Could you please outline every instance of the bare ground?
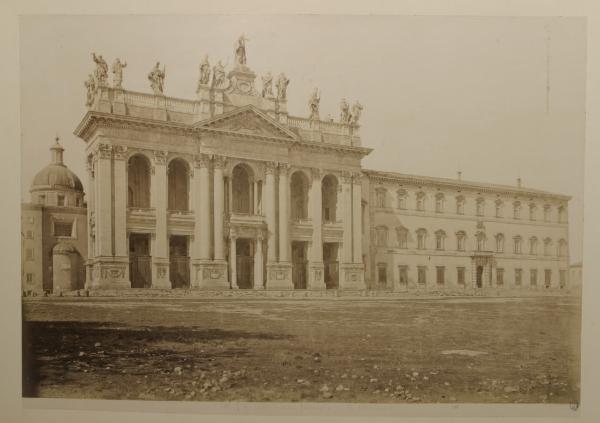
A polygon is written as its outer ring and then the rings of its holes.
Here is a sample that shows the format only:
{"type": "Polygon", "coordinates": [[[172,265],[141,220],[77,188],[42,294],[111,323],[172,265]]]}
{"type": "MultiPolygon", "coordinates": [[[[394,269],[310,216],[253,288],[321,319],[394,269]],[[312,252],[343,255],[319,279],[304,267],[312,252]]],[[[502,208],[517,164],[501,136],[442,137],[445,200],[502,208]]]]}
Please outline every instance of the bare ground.
{"type": "Polygon", "coordinates": [[[26,299],[23,303],[23,396],[36,397],[222,401],[330,401],[345,402],[572,403],[579,403],[579,356],[580,304],[577,298],[544,297],[519,299],[478,298],[402,299],[162,299],[62,298],[26,299]]]}

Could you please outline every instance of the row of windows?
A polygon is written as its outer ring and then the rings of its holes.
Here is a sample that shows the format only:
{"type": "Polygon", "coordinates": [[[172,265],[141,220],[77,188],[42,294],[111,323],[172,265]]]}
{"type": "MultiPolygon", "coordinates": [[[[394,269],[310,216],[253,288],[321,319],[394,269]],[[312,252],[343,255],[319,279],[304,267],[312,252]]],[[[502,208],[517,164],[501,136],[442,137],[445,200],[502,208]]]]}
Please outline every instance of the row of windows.
{"type": "MultiPolygon", "coordinates": [[[[56,198],[57,202],[56,205],[60,207],[68,206],[65,195],[61,194],[58,194],[56,198]]],[[[47,199],[45,194],[42,194],[38,195],[37,200],[38,204],[44,205],[47,203],[47,199]]],[[[75,206],[77,207],[81,207],[82,203],[82,199],[80,197],[76,197],[75,200],[75,206]]]]}
{"type": "MultiPolygon", "coordinates": [[[[543,254],[547,256],[555,254],[561,256],[567,256],[567,241],[561,238],[558,242],[558,248],[554,252],[553,241],[550,237],[543,239],[543,254]]],[[[385,226],[378,226],[376,229],[376,245],[379,247],[386,247],[390,246],[389,239],[389,229],[385,226]]],[[[403,227],[396,228],[396,247],[403,249],[408,248],[408,243],[410,235],[409,230],[403,227]]],[[[427,242],[428,234],[426,229],[420,228],[415,232],[416,236],[416,248],[423,250],[428,248],[427,242]]],[[[476,233],[475,238],[475,250],[480,251],[487,251],[487,235],[481,231],[476,233]]],[[[444,230],[439,230],[434,233],[435,237],[435,250],[445,250],[447,236],[444,230]]],[[[467,236],[465,231],[459,231],[455,234],[456,240],[455,249],[458,251],[465,251],[467,236]]],[[[499,233],[494,236],[495,242],[495,252],[501,253],[505,253],[505,237],[503,233],[499,233]]],[[[523,254],[523,238],[519,235],[513,237],[512,242],[512,252],[516,254],[523,254]]],[[[528,239],[528,253],[534,255],[539,254],[538,247],[539,242],[537,237],[534,236],[528,239]]]]}
{"type": "MultiPolygon", "coordinates": [[[[408,193],[404,188],[397,191],[396,204],[396,209],[407,209],[408,193]]],[[[387,207],[387,190],[379,187],[376,191],[376,206],[381,208],[387,207]]],[[[439,193],[435,195],[435,213],[445,213],[446,199],[444,193],[439,193]]],[[[426,211],[426,194],[423,192],[418,192],[415,197],[415,209],[418,211],[426,211]]],[[[484,198],[480,197],[475,200],[475,214],[478,216],[486,216],[486,202],[484,198]]],[[[455,213],[461,215],[465,215],[465,208],[466,200],[464,196],[460,195],[455,198],[455,213]]],[[[521,219],[522,204],[519,200],[512,203],[512,217],[515,219],[521,219]]],[[[504,217],[504,201],[499,199],[494,202],[495,213],[495,217],[500,218],[504,217]]],[[[528,203],[529,219],[533,221],[537,220],[538,206],[534,203],[528,203]]],[[[543,207],[543,220],[549,223],[552,219],[552,206],[546,203],[543,207]]],[[[557,218],[558,222],[566,222],[566,210],[565,206],[559,206],[557,218]]]]}
{"type": "MultiPolygon", "coordinates": [[[[379,263],[377,266],[377,280],[379,285],[387,285],[388,279],[388,267],[386,263],[379,263]]],[[[435,278],[436,284],[442,286],[446,284],[446,266],[436,266],[435,271],[435,278]]],[[[417,285],[427,285],[427,266],[417,266],[417,285]]],[[[399,285],[408,285],[408,266],[404,265],[398,266],[399,280],[399,285]]],[[[466,282],[465,283],[466,267],[456,267],[456,280],[458,285],[464,286],[466,282]]],[[[503,268],[496,268],[496,286],[503,286],[505,281],[505,273],[503,268]]],[[[523,269],[518,268],[514,270],[514,278],[515,286],[523,286],[523,269]]],[[[529,282],[530,286],[537,286],[538,282],[538,269],[529,269],[529,282]]],[[[552,282],[552,269],[544,269],[544,287],[550,287],[552,282]]],[[[566,270],[559,270],[559,286],[563,289],[566,285],[566,270]]]]}

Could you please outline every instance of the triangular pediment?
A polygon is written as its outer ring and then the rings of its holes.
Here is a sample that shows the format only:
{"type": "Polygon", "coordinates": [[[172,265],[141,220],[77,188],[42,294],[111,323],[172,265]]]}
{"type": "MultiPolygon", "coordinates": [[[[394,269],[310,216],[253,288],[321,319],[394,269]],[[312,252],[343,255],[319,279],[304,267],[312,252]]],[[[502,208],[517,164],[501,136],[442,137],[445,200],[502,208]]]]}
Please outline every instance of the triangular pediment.
{"type": "Polygon", "coordinates": [[[198,123],[194,126],[198,128],[214,129],[246,135],[273,138],[280,138],[292,140],[296,139],[295,134],[285,127],[264,113],[252,106],[246,106],[232,111],[198,123]]]}

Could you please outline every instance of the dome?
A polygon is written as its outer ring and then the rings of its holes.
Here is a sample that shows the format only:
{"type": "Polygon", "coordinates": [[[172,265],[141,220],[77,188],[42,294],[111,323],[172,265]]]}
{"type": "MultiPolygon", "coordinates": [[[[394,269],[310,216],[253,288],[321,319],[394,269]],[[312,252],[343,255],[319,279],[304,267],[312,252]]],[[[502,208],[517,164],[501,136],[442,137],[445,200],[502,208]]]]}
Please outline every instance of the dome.
{"type": "Polygon", "coordinates": [[[55,143],[50,149],[52,153],[52,162],[35,175],[31,187],[31,191],[40,190],[71,190],[83,192],[83,186],[77,175],[66,167],[63,162],[63,148],[59,143],[57,138],[55,143]]]}

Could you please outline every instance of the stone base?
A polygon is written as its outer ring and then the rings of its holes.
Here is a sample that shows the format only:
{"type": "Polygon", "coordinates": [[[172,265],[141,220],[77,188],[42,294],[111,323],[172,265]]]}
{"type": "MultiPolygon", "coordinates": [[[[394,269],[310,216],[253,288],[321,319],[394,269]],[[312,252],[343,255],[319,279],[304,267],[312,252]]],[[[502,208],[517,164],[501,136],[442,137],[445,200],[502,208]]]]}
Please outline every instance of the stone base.
{"type": "Polygon", "coordinates": [[[199,260],[198,261],[194,261],[193,266],[195,270],[192,280],[192,284],[191,287],[196,289],[213,290],[225,290],[230,288],[227,276],[227,264],[225,261],[199,260]]]}
{"type": "Polygon", "coordinates": [[[339,285],[340,289],[345,290],[362,290],[367,289],[364,280],[364,264],[346,263],[340,265],[339,280],[339,285]]]}
{"type": "Polygon", "coordinates": [[[131,284],[129,280],[129,259],[126,257],[104,257],[95,259],[90,263],[91,271],[91,276],[85,285],[85,289],[90,290],[103,289],[101,290],[131,289],[131,284]]]}
{"type": "Polygon", "coordinates": [[[169,276],[169,258],[152,257],[152,288],[157,289],[171,289],[172,285],[169,276]]]}
{"type": "Polygon", "coordinates": [[[313,290],[323,290],[327,288],[324,281],[324,263],[309,262],[308,288],[308,289],[313,290]]]}
{"type": "Polygon", "coordinates": [[[293,290],[294,288],[292,280],[292,263],[267,263],[267,275],[266,290],[293,290]]]}

